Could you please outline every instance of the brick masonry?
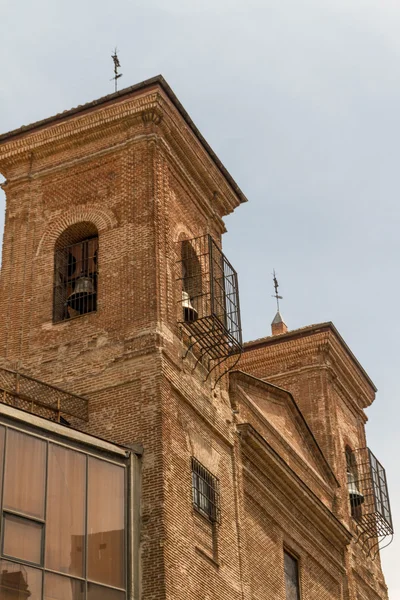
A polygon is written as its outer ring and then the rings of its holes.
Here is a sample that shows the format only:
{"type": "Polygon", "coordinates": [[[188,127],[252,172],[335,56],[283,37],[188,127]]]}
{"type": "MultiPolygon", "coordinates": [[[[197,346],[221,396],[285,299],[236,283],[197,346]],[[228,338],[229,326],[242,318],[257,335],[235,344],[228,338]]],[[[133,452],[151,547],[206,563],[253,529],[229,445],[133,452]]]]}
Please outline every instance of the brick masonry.
{"type": "Polygon", "coordinates": [[[365,407],[375,398],[373,385],[348,352],[332,327],[311,328],[305,335],[291,337],[291,333],[249,344],[236,371],[215,386],[201,362],[194,370],[196,357],[192,352],[183,360],[187,341],[178,323],[180,292],[176,271],[180,241],[210,233],[220,245],[224,229],[223,217],[238,207],[244,199],[161,79],[0,138],[0,171],[4,176],[7,206],[0,294],[0,307],[3,318],[0,334],[1,363],[90,398],[88,432],[119,444],[144,443],[141,545],[143,599],[284,600],[283,551],[285,547],[299,558],[303,599],[327,600],[386,599],[387,595],[379,560],[368,560],[354,540],[346,496],[344,446],[364,444],[365,407]],[[99,237],[98,312],[53,324],[53,299],[54,247],[65,228],[82,222],[96,226],[99,237]],[[221,524],[212,524],[192,509],[191,457],[195,457],[219,479],[221,492],[221,524]]]}

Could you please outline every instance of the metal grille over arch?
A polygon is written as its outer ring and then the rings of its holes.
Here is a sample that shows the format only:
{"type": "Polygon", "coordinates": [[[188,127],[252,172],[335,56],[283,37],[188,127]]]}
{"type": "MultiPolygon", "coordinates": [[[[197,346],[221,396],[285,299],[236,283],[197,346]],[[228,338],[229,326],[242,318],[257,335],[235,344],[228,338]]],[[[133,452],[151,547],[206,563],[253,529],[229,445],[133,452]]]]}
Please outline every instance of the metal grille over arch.
{"type": "Polygon", "coordinates": [[[348,472],[352,476],[348,480],[350,506],[358,534],[358,540],[368,555],[375,557],[378,551],[392,541],[394,532],[385,470],[380,462],[376,458],[368,447],[353,450],[350,455],[349,449],[346,449],[346,460],[348,472]],[[389,536],[389,542],[386,541],[389,536]]]}
{"type": "Polygon", "coordinates": [[[80,222],[69,227],[60,235],[55,246],[53,322],[62,321],[95,311],[97,306],[98,260],[98,232],[96,226],[89,222],[80,222]]]}
{"type": "Polygon", "coordinates": [[[179,317],[179,321],[187,332],[190,338],[187,352],[196,347],[198,360],[208,359],[209,373],[231,356],[240,355],[242,351],[242,337],[237,274],[210,234],[196,238],[180,242],[180,259],[178,263],[178,278],[181,288],[179,317]]]}

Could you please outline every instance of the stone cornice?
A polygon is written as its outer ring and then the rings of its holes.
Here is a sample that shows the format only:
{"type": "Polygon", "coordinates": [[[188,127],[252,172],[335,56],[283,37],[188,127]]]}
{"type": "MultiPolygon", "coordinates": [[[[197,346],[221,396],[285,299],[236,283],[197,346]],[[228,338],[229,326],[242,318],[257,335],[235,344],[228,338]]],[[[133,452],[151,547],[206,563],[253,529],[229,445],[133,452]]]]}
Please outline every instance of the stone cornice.
{"type": "Polygon", "coordinates": [[[242,448],[246,451],[246,447],[253,450],[248,456],[263,473],[267,472],[269,477],[279,488],[284,496],[299,507],[304,506],[304,514],[312,515],[314,523],[318,522],[317,527],[339,546],[345,546],[352,540],[352,534],[335,516],[304,482],[283,460],[260,434],[250,424],[240,424],[238,428],[242,443],[242,448]]]}
{"type": "Polygon", "coordinates": [[[164,138],[159,138],[164,158],[168,158],[171,176],[178,180],[179,184],[184,188],[186,187],[188,197],[193,201],[200,213],[208,219],[212,218],[218,223],[221,234],[226,231],[224,223],[220,213],[225,214],[223,211],[216,212],[214,203],[215,193],[213,195],[211,188],[206,186],[204,179],[200,181],[192,177],[185,167],[185,165],[178,156],[173,153],[164,138]]]}
{"type": "MultiPolygon", "coordinates": [[[[58,172],[62,172],[71,167],[75,167],[93,160],[117,153],[121,151],[144,141],[157,143],[165,156],[168,156],[168,159],[182,178],[187,184],[194,201],[202,212],[209,217],[211,216],[219,222],[221,232],[225,231],[224,223],[219,215],[213,209],[210,199],[206,195],[205,190],[200,188],[199,183],[191,178],[182,162],[171,149],[166,140],[156,131],[149,130],[147,133],[139,134],[134,137],[128,139],[124,139],[120,142],[111,146],[93,152],[89,151],[77,158],[72,158],[56,164],[51,164],[31,172],[31,171],[15,176],[10,180],[6,181],[2,186],[7,191],[13,190],[25,182],[29,182],[33,180],[51,175],[58,172]],[[196,189],[196,194],[193,194],[192,189],[196,189]]],[[[142,114],[142,118],[149,114],[148,123],[154,123],[156,124],[160,122],[155,116],[154,110],[142,114]]],[[[50,154],[50,148],[46,147],[47,152],[50,154]]],[[[218,193],[214,191],[214,197],[218,193]]]]}
{"type": "Polygon", "coordinates": [[[26,154],[33,152],[37,155],[46,146],[51,145],[52,154],[67,149],[79,138],[86,136],[85,141],[108,137],[110,133],[109,128],[111,124],[125,120],[125,126],[130,125],[133,117],[141,116],[143,112],[156,110],[158,95],[155,91],[150,95],[115,104],[89,114],[79,115],[72,119],[58,123],[54,123],[45,128],[31,131],[22,137],[13,138],[0,144],[0,164],[17,162],[21,156],[23,161],[26,154]]]}
{"type": "MultiPolygon", "coordinates": [[[[285,398],[291,410],[294,419],[308,444],[315,461],[318,464],[326,479],[325,482],[309,472],[317,485],[323,486],[328,495],[334,495],[334,491],[331,486],[336,489],[339,485],[335,475],[331,468],[291,393],[268,382],[259,379],[241,371],[232,371],[229,376],[231,396],[237,387],[239,391],[241,388],[240,384],[247,384],[251,386],[260,387],[263,391],[281,398],[285,398]]],[[[310,471],[304,460],[288,443],[285,439],[269,422],[252,400],[248,398],[243,392],[240,396],[240,401],[245,403],[250,410],[254,413],[256,419],[260,421],[268,430],[272,431],[275,436],[279,436],[281,443],[290,454],[295,462],[300,463],[303,469],[310,471]]]]}
{"type": "MultiPolygon", "coordinates": [[[[359,409],[367,408],[373,401],[375,396],[376,388],[368,375],[357,360],[332,323],[324,323],[319,325],[315,325],[278,336],[256,340],[245,345],[245,357],[252,353],[255,358],[258,350],[266,349],[255,361],[265,365],[278,366],[283,360],[286,364],[296,362],[296,357],[319,357],[318,361],[310,362],[308,366],[315,366],[330,365],[338,376],[345,382],[345,386],[350,392],[354,402],[359,409]]],[[[296,371],[297,365],[291,369],[289,365],[281,375],[296,371]]],[[[279,374],[275,372],[270,375],[274,377],[279,374]]]]}
{"type": "Polygon", "coordinates": [[[196,136],[189,127],[182,127],[181,117],[165,97],[160,99],[160,107],[164,118],[160,126],[166,141],[179,161],[184,164],[189,177],[200,187],[208,186],[209,192],[209,201],[221,216],[231,213],[237,206],[237,197],[226,179],[221,179],[220,172],[216,170],[210,155],[204,152],[200,145],[196,141],[196,136]]]}
{"type": "MultiPolygon", "coordinates": [[[[246,484],[244,492],[248,497],[251,502],[256,504],[260,511],[266,515],[267,519],[275,523],[276,527],[284,530],[283,544],[285,547],[285,539],[288,534],[291,541],[295,530],[302,536],[303,549],[305,542],[315,550],[319,554],[320,558],[324,557],[329,561],[328,565],[334,563],[338,572],[344,575],[346,572],[344,564],[339,557],[343,552],[343,548],[344,544],[332,544],[335,552],[334,553],[327,549],[326,538],[331,541],[325,532],[319,531],[317,535],[301,522],[293,515],[289,501],[281,501],[267,485],[256,476],[246,464],[243,468],[246,484]],[[257,497],[253,491],[258,491],[260,495],[257,497]]],[[[315,527],[315,523],[310,519],[304,519],[311,525],[315,527]]],[[[306,548],[306,554],[311,553],[306,548]]],[[[250,455],[246,460],[251,460],[250,455]]],[[[295,545],[299,545],[298,540],[295,545]]],[[[289,548],[292,545],[288,543],[289,548]]],[[[305,506],[300,504],[301,507],[305,506]]],[[[333,576],[332,572],[329,573],[333,576]]]]}
{"type": "Polygon", "coordinates": [[[198,176],[210,182],[211,197],[216,197],[220,205],[219,214],[228,214],[242,202],[247,201],[237,185],[201,135],[165,81],[160,77],[148,81],[95,102],[0,137],[0,171],[9,179],[16,164],[26,163],[28,155],[33,151],[36,157],[46,155],[46,146],[50,145],[52,154],[72,147],[110,135],[110,127],[121,122],[128,130],[139,115],[142,119],[142,127],[160,127],[176,153],[180,153],[189,168],[193,169],[193,162],[198,176]]]}
{"type": "Polygon", "coordinates": [[[78,158],[72,158],[59,163],[47,166],[30,173],[15,176],[12,180],[7,180],[3,185],[6,190],[11,189],[20,182],[33,180],[48,176],[58,172],[63,172],[68,168],[77,166],[105,156],[114,154],[130,146],[132,146],[144,140],[151,141],[156,139],[157,135],[150,132],[147,136],[141,135],[131,139],[125,140],[115,145],[92,152],[88,152],[84,155],[78,158]]]}
{"type": "Polygon", "coordinates": [[[289,376],[296,376],[308,372],[306,371],[317,373],[323,371],[327,373],[335,388],[335,389],[339,391],[341,396],[351,412],[365,423],[366,423],[368,419],[361,405],[354,399],[359,397],[358,396],[357,392],[353,386],[351,380],[347,380],[339,375],[337,366],[334,364],[320,364],[316,365],[308,365],[293,369],[288,369],[281,372],[276,372],[272,375],[268,376],[268,380],[272,382],[278,382],[283,378],[285,379],[289,376]]]}

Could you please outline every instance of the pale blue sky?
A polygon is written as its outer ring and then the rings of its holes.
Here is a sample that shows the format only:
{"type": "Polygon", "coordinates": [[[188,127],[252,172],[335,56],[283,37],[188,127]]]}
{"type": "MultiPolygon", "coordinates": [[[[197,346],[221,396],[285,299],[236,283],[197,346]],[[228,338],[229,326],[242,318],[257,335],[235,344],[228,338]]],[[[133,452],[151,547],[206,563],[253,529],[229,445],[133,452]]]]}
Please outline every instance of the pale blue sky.
{"type": "MultiPolygon", "coordinates": [[[[379,388],[375,405],[369,410],[368,439],[370,447],[386,467],[395,522],[400,512],[399,436],[400,406],[399,354],[400,324],[398,317],[400,238],[399,234],[400,64],[400,5],[398,0],[131,0],[107,1],[2,0],[0,106],[0,129],[1,133],[113,92],[111,50],[118,45],[123,74],[121,88],[162,73],[208,141],[250,200],[227,219],[228,232],[224,241],[225,252],[239,273],[244,334],[246,340],[268,335],[275,308],[270,274],[275,267],[281,284],[282,312],[291,329],[331,319],[379,388]]],[[[398,570],[399,540],[381,553],[391,600],[400,600],[398,570]]]]}

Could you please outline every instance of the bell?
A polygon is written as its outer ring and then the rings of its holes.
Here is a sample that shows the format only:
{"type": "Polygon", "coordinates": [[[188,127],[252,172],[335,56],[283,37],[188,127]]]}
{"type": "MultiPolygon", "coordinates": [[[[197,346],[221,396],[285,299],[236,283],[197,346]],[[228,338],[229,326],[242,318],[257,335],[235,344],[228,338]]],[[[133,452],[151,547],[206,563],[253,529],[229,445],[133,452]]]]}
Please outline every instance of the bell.
{"type": "Polygon", "coordinates": [[[350,501],[352,507],[360,506],[364,501],[364,497],[362,493],[357,489],[356,482],[354,474],[349,471],[347,472],[348,490],[350,501]]]}
{"type": "Polygon", "coordinates": [[[187,322],[192,322],[197,320],[198,316],[197,310],[192,306],[189,294],[185,291],[182,291],[182,303],[184,314],[184,320],[187,322]]]}
{"type": "Polygon", "coordinates": [[[84,276],[81,276],[76,280],[74,292],[67,298],[67,305],[75,311],[76,311],[80,314],[91,312],[96,309],[96,292],[92,278],[84,276]]]}

